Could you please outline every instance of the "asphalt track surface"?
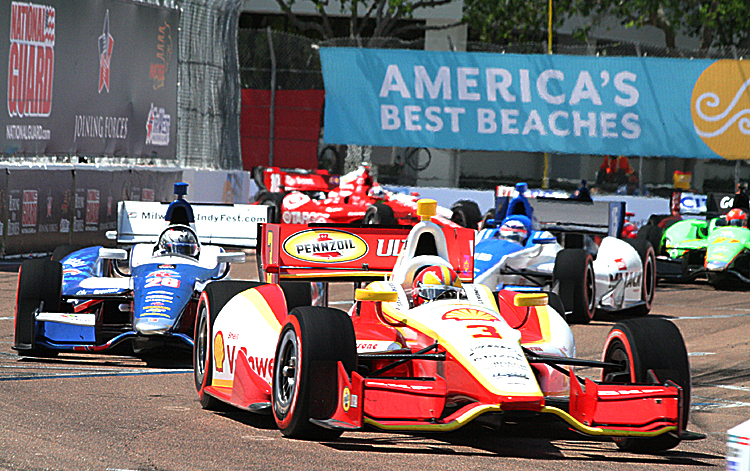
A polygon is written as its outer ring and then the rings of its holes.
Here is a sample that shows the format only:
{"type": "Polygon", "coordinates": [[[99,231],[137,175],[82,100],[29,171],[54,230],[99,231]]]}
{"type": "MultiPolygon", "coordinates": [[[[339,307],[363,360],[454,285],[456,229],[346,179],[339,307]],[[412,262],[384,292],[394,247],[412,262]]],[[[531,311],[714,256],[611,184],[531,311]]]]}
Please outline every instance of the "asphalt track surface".
{"type": "MultiPolygon", "coordinates": [[[[490,424],[476,421],[457,431],[445,434],[393,434],[368,431],[344,433],[339,440],[330,442],[299,441],[283,438],[270,417],[234,410],[211,412],[202,409],[195,395],[190,358],[176,358],[146,362],[136,358],[110,355],[68,354],[47,360],[21,358],[12,349],[14,308],[18,263],[0,263],[0,470],[102,470],[166,470],[183,471],[279,469],[330,470],[596,470],[725,469],[726,431],[750,418],[750,291],[717,291],[705,284],[659,285],[651,315],[668,318],[680,328],[687,343],[693,377],[692,408],[689,429],[707,434],[705,441],[683,442],[675,449],[660,455],[643,455],[620,452],[611,440],[582,437],[555,420],[510,424],[490,424]]],[[[579,357],[599,360],[603,341],[617,318],[602,318],[587,326],[573,326],[579,357]]],[[[233,266],[233,279],[255,279],[253,255],[249,263],[233,266]]],[[[338,286],[331,299],[344,309],[352,291],[338,286]]]]}

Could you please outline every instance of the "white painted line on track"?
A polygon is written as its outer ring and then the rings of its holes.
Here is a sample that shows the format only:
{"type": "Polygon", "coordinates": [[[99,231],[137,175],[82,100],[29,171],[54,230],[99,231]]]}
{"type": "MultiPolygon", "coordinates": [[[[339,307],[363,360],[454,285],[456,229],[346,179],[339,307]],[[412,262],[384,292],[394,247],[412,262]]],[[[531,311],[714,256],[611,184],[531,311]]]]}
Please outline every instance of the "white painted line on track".
{"type": "Polygon", "coordinates": [[[693,396],[693,400],[691,403],[691,410],[706,411],[718,409],[727,408],[750,407],[750,403],[738,401],[731,401],[712,398],[708,398],[697,396],[693,396]],[[695,402],[695,399],[703,400],[705,402],[695,402]]]}
{"type": "Polygon", "coordinates": [[[729,385],[712,385],[710,386],[721,388],[733,390],[743,391],[747,391],[750,392],[750,387],[735,386],[729,385]]]}
{"type": "Polygon", "coordinates": [[[12,320],[15,318],[12,316],[2,316],[4,317],[0,317],[0,320],[12,320]]]}
{"type": "MultiPolygon", "coordinates": [[[[743,314],[723,315],[701,316],[680,316],[672,318],[674,320],[699,320],[712,319],[727,318],[750,317],[750,313],[745,313],[743,314]]],[[[746,309],[741,309],[744,310],[746,309]]]]}
{"type": "Polygon", "coordinates": [[[692,352],[687,354],[689,355],[687,356],[706,356],[715,355],[715,352],[692,352]]]}

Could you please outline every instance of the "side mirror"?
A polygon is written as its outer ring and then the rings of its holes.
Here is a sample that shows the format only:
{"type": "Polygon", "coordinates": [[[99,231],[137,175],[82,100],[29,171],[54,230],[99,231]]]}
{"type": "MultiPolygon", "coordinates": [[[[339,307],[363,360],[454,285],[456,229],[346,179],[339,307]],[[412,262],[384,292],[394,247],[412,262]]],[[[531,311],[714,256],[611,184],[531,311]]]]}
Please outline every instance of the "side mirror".
{"type": "Polygon", "coordinates": [[[548,305],[548,295],[545,293],[518,293],[514,298],[514,304],[519,307],[544,306],[548,305]]]}
{"type": "Polygon", "coordinates": [[[100,248],[99,253],[99,257],[103,259],[122,260],[128,260],[128,253],[126,250],[122,249],[100,248]]]}
{"type": "Polygon", "coordinates": [[[387,292],[373,291],[365,289],[357,289],[355,292],[355,300],[358,301],[391,302],[396,302],[398,299],[398,292],[387,292]]]}
{"type": "Polygon", "coordinates": [[[106,231],[105,236],[107,239],[112,240],[116,240],[117,238],[117,231],[106,231]]]}
{"type": "Polygon", "coordinates": [[[217,263],[244,263],[246,260],[246,254],[243,252],[224,252],[226,253],[221,253],[217,255],[217,263]]]}

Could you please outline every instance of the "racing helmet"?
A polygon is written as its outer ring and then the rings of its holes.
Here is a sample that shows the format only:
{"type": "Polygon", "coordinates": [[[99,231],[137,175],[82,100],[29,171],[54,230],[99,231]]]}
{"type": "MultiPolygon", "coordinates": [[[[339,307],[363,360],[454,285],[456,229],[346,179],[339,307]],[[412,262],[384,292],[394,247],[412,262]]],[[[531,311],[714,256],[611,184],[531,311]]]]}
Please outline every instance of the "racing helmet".
{"type": "Polygon", "coordinates": [[[171,225],[162,232],[157,243],[156,252],[159,255],[166,255],[173,254],[189,256],[197,259],[200,252],[199,242],[196,234],[190,227],[182,225],[171,225]]]}
{"type": "Polygon", "coordinates": [[[503,222],[498,232],[498,236],[499,238],[515,242],[523,245],[528,236],[529,232],[527,226],[521,221],[517,219],[509,219],[503,222]]]}
{"type": "Polygon", "coordinates": [[[748,215],[742,209],[736,208],[729,211],[726,215],[728,225],[732,226],[747,227],[748,225],[748,215]]]}
{"type": "Polygon", "coordinates": [[[430,266],[421,270],[414,279],[412,286],[413,305],[416,307],[426,302],[441,299],[458,299],[462,293],[461,282],[457,274],[453,269],[443,266],[430,266]]]}
{"type": "Polygon", "coordinates": [[[385,200],[386,195],[384,190],[381,186],[376,184],[369,190],[368,195],[373,198],[380,201],[385,200]]]}

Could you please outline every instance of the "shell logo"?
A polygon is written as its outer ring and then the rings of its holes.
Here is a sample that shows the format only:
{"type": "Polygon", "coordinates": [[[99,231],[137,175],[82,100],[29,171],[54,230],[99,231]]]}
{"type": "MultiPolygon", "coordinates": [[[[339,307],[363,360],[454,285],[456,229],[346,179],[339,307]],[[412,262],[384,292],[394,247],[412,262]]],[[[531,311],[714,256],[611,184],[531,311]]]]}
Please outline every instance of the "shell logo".
{"type": "Polygon", "coordinates": [[[224,341],[222,332],[218,331],[214,338],[214,365],[217,372],[223,372],[224,358],[224,341]]]}
{"type": "Polygon", "coordinates": [[[746,159],[750,157],[750,94],[747,90],[750,86],[750,61],[718,60],[705,69],[698,79],[694,87],[691,99],[691,115],[696,132],[710,149],[725,159],[746,159]]]}
{"type": "Polygon", "coordinates": [[[461,308],[459,309],[455,309],[447,312],[442,316],[442,320],[476,321],[499,321],[496,317],[489,313],[484,311],[471,308],[461,308]]]}
{"type": "Polygon", "coordinates": [[[368,245],[364,240],[353,234],[341,230],[308,230],[294,234],[285,241],[283,245],[284,251],[293,258],[304,261],[320,263],[343,263],[358,260],[368,253],[368,245]]]}
{"type": "Polygon", "coordinates": [[[350,391],[348,387],[343,388],[342,397],[342,407],[344,411],[344,412],[348,412],[350,408],[351,404],[351,395],[350,391]]]}

